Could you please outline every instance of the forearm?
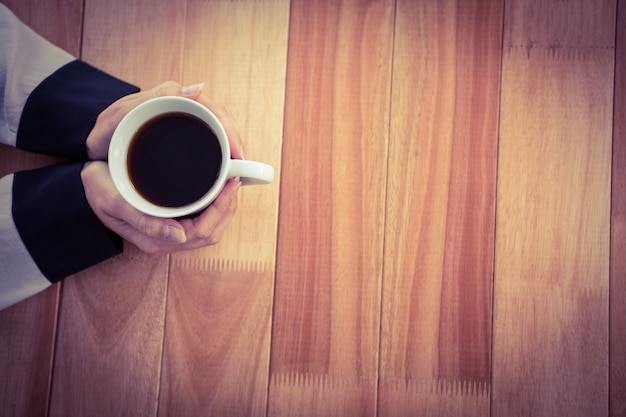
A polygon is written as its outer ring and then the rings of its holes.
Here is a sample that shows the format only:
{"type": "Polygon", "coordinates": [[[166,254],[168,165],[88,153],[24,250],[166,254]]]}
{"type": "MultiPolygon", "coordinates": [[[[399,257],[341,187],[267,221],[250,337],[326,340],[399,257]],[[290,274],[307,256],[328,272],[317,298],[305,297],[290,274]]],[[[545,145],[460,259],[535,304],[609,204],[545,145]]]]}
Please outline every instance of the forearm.
{"type": "Polygon", "coordinates": [[[119,98],[138,91],[135,87],[84,63],[51,44],[20,22],[4,5],[0,4],[0,142],[26,150],[60,156],[77,162],[7,175],[0,179],[0,308],[6,307],[40,291],[54,282],[117,254],[122,251],[122,239],[103,225],[95,215],[86,199],[81,177],[83,162],[87,159],[86,140],[100,113],[119,98]]]}

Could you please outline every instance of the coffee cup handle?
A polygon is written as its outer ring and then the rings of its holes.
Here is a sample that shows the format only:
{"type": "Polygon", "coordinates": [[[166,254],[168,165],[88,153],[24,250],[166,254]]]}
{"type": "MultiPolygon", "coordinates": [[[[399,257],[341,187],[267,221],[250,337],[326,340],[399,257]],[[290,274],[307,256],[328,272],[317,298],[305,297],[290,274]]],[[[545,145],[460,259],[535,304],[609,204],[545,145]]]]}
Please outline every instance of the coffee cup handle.
{"type": "Polygon", "coordinates": [[[241,179],[242,185],[255,185],[268,184],[272,182],[274,178],[274,168],[267,164],[259,162],[246,160],[231,159],[230,164],[230,168],[228,173],[228,177],[238,177],[241,179]]]}

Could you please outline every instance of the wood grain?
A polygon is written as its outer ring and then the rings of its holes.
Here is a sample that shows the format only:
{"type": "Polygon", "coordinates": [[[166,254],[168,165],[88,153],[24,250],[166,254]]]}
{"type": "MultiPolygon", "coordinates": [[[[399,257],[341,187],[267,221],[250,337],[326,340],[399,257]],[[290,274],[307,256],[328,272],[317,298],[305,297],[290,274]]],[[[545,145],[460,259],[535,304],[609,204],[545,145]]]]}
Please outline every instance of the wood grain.
{"type": "Polygon", "coordinates": [[[390,151],[385,238],[385,258],[380,375],[381,381],[379,412],[380,416],[419,415],[488,415],[491,363],[491,295],[493,274],[496,172],[502,20],[502,2],[465,1],[414,2],[398,1],[395,39],[390,151]]]}
{"type": "Polygon", "coordinates": [[[263,416],[266,409],[276,248],[276,227],[278,219],[278,204],[289,14],[289,1],[269,1],[190,1],[188,5],[183,62],[185,84],[205,82],[204,94],[227,107],[243,140],[246,158],[271,164],[276,170],[276,181],[270,185],[241,188],[238,204],[238,212],[218,245],[172,256],[167,314],[162,383],[159,414],[165,416],[177,415],[190,416],[263,416]]]}
{"type": "Polygon", "coordinates": [[[155,416],[157,411],[159,378],[162,357],[163,327],[165,308],[167,257],[153,257],[127,250],[124,255],[105,261],[97,266],[66,279],[72,282],[64,285],[60,313],[50,409],[50,416],[155,416]]]}
{"type": "MultiPolygon", "coordinates": [[[[52,367],[57,320],[60,285],[56,284],[41,293],[10,308],[0,311],[0,373],[4,382],[0,387],[0,416],[47,416],[48,412],[52,367]]],[[[74,0],[64,0],[37,6],[33,3],[16,0],[2,1],[8,7],[26,24],[45,38],[74,55],[78,56],[81,36],[82,8],[82,1],[74,0]]],[[[59,162],[58,158],[26,152],[0,144],[0,177],[19,170],[33,169],[59,162]]]]}
{"type": "Polygon", "coordinates": [[[611,138],[615,23],[615,1],[604,0],[595,2],[506,2],[504,23],[503,72],[497,203],[492,415],[603,416],[608,415],[608,310],[611,138]]]}
{"type": "Polygon", "coordinates": [[[274,416],[317,415],[358,416],[375,415],[376,409],[377,367],[385,187],[387,157],[394,8],[393,1],[292,1],[290,27],[283,167],[278,238],[278,250],[271,365],[271,382],[268,414],[274,416]]]}
{"type": "Polygon", "coordinates": [[[209,257],[213,259],[239,259],[243,261],[271,262],[273,269],[276,253],[276,235],[280,178],[289,14],[289,0],[272,0],[216,1],[190,0],[187,15],[183,64],[183,77],[185,84],[205,83],[204,94],[224,106],[231,117],[243,142],[245,158],[271,164],[275,169],[275,180],[271,185],[244,187],[240,190],[238,213],[218,245],[195,252],[181,255],[185,257],[209,257]]]}
{"type": "Polygon", "coordinates": [[[56,334],[57,310],[59,289],[57,285],[7,309],[0,311],[0,373],[5,381],[0,386],[0,416],[47,416],[49,400],[53,353],[56,334]]]}
{"type": "Polygon", "coordinates": [[[610,398],[609,402],[610,416],[615,417],[626,415],[626,323],[626,263],[626,197],[625,179],[626,175],[626,5],[625,1],[618,1],[618,10],[616,48],[615,83],[613,138],[611,233],[610,288],[610,343],[609,374],[610,398]]]}
{"type": "Polygon", "coordinates": [[[271,264],[178,257],[173,260],[170,272],[172,279],[168,296],[166,335],[159,412],[159,416],[263,416],[266,409],[271,317],[271,287],[273,272],[271,264]]]}
{"type": "Polygon", "coordinates": [[[14,147],[3,144],[0,144],[0,176],[2,176],[22,170],[27,170],[34,169],[58,163],[63,162],[63,159],[46,155],[33,153],[21,150],[14,147]]]}
{"type": "MultiPolygon", "coordinates": [[[[54,2],[11,0],[4,2],[45,37],[91,63],[146,89],[169,78],[188,84],[206,82],[205,93],[228,108],[244,140],[246,157],[275,165],[278,180],[270,186],[241,189],[237,215],[218,246],[166,257],[148,257],[131,246],[122,254],[0,313],[0,416],[132,415],[353,416],[457,415],[470,416],[621,416],[626,412],[625,300],[626,194],[623,178],[626,165],[625,113],[625,2],[569,0],[419,1],[403,0],[174,0],[63,0],[54,2]]],[[[60,161],[0,146],[0,175],[60,161]]]]}
{"type": "Polygon", "coordinates": [[[167,80],[182,81],[182,53],[186,11],[186,0],[163,1],[135,0],[130,1],[118,0],[108,1],[86,0],[85,11],[85,29],[83,37],[82,59],[143,89],[148,89],[167,80]]]}
{"type": "Polygon", "coordinates": [[[52,2],[36,1],[10,0],[3,0],[2,3],[11,9],[16,15],[16,16],[44,38],[75,56],[79,57],[82,35],[83,0],[60,0],[52,2]]]}
{"type": "MultiPolygon", "coordinates": [[[[125,255],[95,266],[64,281],[51,406],[51,415],[59,416],[74,415],[113,415],[154,416],[157,410],[164,327],[168,269],[168,257],[146,257],[130,244],[126,244],[125,255]]],[[[82,59],[120,78],[148,88],[167,79],[181,80],[181,54],[186,1],[89,1],[85,2],[85,14],[82,59]]]]}

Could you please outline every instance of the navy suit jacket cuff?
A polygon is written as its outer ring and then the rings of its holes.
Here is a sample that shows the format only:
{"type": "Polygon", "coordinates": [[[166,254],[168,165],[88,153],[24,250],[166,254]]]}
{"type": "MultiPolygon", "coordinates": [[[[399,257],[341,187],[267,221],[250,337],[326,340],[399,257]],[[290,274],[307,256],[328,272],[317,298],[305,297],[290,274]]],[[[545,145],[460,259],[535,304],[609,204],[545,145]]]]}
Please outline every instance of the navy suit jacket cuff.
{"type": "Polygon", "coordinates": [[[38,268],[49,281],[56,282],[68,276],[118,254],[122,252],[122,239],[104,226],[93,212],[86,199],[81,177],[82,163],[69,163],[14,173],[13,190],[12,214],[15,225],[25,245],[38,268]]]}
{"type": "Polygon", "coordinates": [[[48,280],[55,282],[120,253],[122,249],[122,239],[104,226],[93,212],[86,199],[81,177],[82,163],[88,159],[85,143],[100,113],[120,98],[139,91],[139,89],[81,61],[76,60],[64,65],[44,79],[30,94],[23,109],[17,133],[16,147],[30,151],[62,157],[76,162],[52,166],[30,171],[19,172],[14,175],[12,195],[12,216],[17,230],[34,262],[48,280]]]}
{"type": "Polygon", "coordinates": [[[124,96],[137,92],[138,88],[114,77],[82,61],[76,60],[61,67],[42,81],[28,97],[21,116],[16,139],[16,147],[26,150],[76,160],[87,160],[86,140],[96,121],[98,115],[115,101],[124,96]]]}

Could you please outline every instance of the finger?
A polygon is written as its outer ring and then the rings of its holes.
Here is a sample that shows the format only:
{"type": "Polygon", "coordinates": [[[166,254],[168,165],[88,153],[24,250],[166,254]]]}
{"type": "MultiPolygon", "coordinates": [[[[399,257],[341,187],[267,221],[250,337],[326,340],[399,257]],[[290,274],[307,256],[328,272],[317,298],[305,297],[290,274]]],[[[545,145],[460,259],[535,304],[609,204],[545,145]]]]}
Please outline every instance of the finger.
{"type": "Polygon", "coordinates": [[[178,243],[184,243],[186,240],[186,235],[183,227],[179,223],[172,219],[165,219],[153,217],[140,212],[130,206],[125,213],[120,213],[120,218],[125,221],[143,235],[147,237],[160,240],[165,242],[178,243]]]}
{"type": "MultiPolygon", "coordinates": [[[[232,196],[228,207],[218,209],[222,214],[221,218],[216,216],[215,221],[210,238],[208,240],[204,240],[209,244],[217,244],[221,239],[235,214],[238,204],[237,194],[235,189],[233,196],[232,196]]],[[[238,189],[238,185],[236,188],[238,189]]]]}
{"type": "Polygon", "coordinates": [[[140,97],[141,100],[145,101],[152,98],[167,96],[181,96],[195,100],[199,98],[205,85],[204,83],[199,83],[183,86],[175,81],[167,81],[151,89],[146,91],[146,97],[140,97]]]}
{"type": "Polygon", "coordinates": [[[194,84],[182,87],[180,91],[181,95],[184,97],[191,98],[189,99],[197,100],[200,96],[204,87],[205,83],[196,83],[198,84],[194,84]]]}
{"type": "Polygon", "coordinates": [[[150,216],[141,212],[133,207],[127,202],[124,199],[114,187],[107,166],[101,162],[91,162],[87,168],[97,169],[97,176],[101,189],[101,199],[104,195],[108,196],[102,200],[102,208],[105,214],[111,218],[120,220],[128,224],[145,237],[157,239],[167,242],[182,242],[186,241],[186,237],[183,226],[173,219],[164,219],[150,216]]]}
{"type": "Polygon", "coordinates": [[[140,104],[151,99],[164,96],[173,96],[182,95],[181,91],[183,87],[178,83],[174,81],[167,81],[152,88],[126,97],[118,102],[123,110],[120,112],[125,114],[140,104]]]}
{"type": "Polygon", "coordinates": [[[106,160],[109,144],[114,131],[123,118],[131,110],[144,102],[157,97],[166,96],[181,96],[196,100],[200,97],[204,85],[203,83],[195,84],[183,87],[179,83],[172,81],[167,81],[148,90],[126,96],[120,99],[107,108],[98,116],[96,124],[90,133],[87,139],[86,144],[88,156],[90,160],[106,160]]]}
{"type": "Polygon", "coordinates": [[[106,227],[146,252],[154,254],[173,252],[184,245],[180,243],[186,239],[183,227],[174,220],[145,217],[126,202],[116,189],[111,180],[106,163],[97,161],[86,163],[81,173],[81,177],[85,190],[85,195],[90,206],[96,215],[106,227]]]}
{"type": "Polygon", "coordinates": [[[144,228],[138,227],[121,218],[117,218],[110,216],[106,223],[108,227],[115,231],[126,240],[132,243],[144,252],[152,254],[157,254],[170,253],[182,249],[186,239],[183,231],[174,231],[176,232],[166,231],[172,226],[166,225],[162,230],[162,232],[158,232],[159,228],[155,228],[156,233],[152,233],[144,228]]]}
{"type": "Polygon", "coordinates": [[[227,184],[214,202],[196,218],[180,221],[185,229],[189,241],[194,240],[198,240],[202,242],[206,245],[216,244],[220,239],[227,226],[234,215],[237,207],[237,193],[241,183],[238,179],[232,178],[227,184]]]}
{"type": "Polygon", "coordinates": [[[221,218],[213,228],[209,236],[196,239],[190,239],[185,243],[177,246],[174,250],[192,250],[216,244],[221,240],[237,208],[237,200],[236,198],[231,201],[229,210],[230,210],[232,214],[227,215],[221,218]]]}
{"type": "Polygon", "coordinates": [[[226,108],[221,104],[213,101],[203,96],[199,96],[198,101],[213,112],[221,122],[228,137],[230,147],[231,157],[235,159],[244,159],[242,139],[236,129],[232,117],[226,108]]]}
{"type": "Polygon", "coordinates": [[[126,97],[119,101],[121,108],[120,113],[125,114],[140,104],[154,98],[166,96],[181,96],[195,100],[200,96],[204,87],[204,83],[199,83],[186,86],[182,86],[178,82],[172,81],[167,81],[152,88],[126,97]]]}
{"type": "Polygon", "coordinates": [[[243,149],[241,138],[238,132],[231,125],[227,131],[231,154],[231,157],[235,159],[245,159],[243,149]]]}

